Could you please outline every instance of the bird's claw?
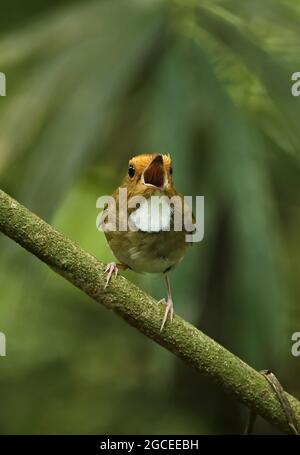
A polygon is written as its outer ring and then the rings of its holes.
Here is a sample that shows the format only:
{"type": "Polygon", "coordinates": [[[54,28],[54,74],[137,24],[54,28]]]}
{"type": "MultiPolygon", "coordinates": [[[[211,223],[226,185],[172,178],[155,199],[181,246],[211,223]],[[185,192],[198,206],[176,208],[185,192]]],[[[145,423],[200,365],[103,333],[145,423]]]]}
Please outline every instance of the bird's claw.
{"type": "Polygon", "coordinates": [[[169,313],[170,315],[170,321],[172,324],[174,311],[173,303],[172,299],[168,298],[170,299],[163,299],[158,302],[166,305],[166,307],[162,323],[160,328],[160,332],[162,332],[163,329],[167,320],[169,313]]]}
{"type": "Polygon", "coordinates": [[[112,276],[114,272],[116,278],[118,274],[118,268],[116,263],[114,262],[107,264],[107,268],[106,266],[105,272],[107,275],[106,283],[104,288],[106,289],[112,277],[112,276]]]}

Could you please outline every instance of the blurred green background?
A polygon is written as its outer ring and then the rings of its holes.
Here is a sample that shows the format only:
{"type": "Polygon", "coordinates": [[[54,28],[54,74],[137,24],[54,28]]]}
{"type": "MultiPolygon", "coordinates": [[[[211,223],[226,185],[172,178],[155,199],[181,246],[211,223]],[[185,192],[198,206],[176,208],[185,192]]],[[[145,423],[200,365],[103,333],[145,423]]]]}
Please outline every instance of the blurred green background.
{"type": "MultiPolygon", "coordinates": [[[[291,334],[300,330],[300,237],[300,159],[300,99],[291,96],[291,74],[300,70],[300,4],[292,0],[100,0],[96,1],[2,0],[0,10],[0,70],[7,76],[7,96],[0,99],[0,186],[101,260],[108,261],[112,259],[103,234],[96,230],[96,200],[100,195],[113,193],[126,172],[128,159],[133,155],[145,152],[172,153],[176,186],[184,194],[205,196],[205,239],[194,246],[171,277],[177,312],[258,369],[271,368],[290,392],[300,397],[300,359],[291,356],[291,334]]],[[[95,304],[11,241],[0,236],[0,329],[7,337],[7,357],[0,357],[0,433],[196,433],[201,434],[242,433],[248,412],[212,384],[100,306],[95,304]]],[[[160,277],[127,273],[127,277],[158,298],[165,294],[160,277]]],[[[277,431],[259,419],[254,429],[258,434],[277,431]]]]}

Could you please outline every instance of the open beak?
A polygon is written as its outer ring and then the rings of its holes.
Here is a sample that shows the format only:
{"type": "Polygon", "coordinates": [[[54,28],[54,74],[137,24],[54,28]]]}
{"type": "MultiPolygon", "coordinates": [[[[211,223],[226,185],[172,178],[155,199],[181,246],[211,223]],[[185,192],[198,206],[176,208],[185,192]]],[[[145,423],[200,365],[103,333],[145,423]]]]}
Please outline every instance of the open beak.
{"type": "Polygon", "coordinates": [[[162,155],[157,155],[152,161],[146,169],[143,174],[143,182],[144,184],[156,187],[160,189],[163,189],[165,185],[165,173],[162,155]]]}

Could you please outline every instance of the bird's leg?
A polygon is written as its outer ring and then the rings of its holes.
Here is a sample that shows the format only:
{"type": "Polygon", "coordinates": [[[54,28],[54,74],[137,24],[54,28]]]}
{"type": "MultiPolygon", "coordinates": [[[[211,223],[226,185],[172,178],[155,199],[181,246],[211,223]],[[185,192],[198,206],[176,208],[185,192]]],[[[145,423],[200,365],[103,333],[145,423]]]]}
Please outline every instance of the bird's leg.
{"type": "Polygon", "coordinates": [[[115,278],[118,274],[119,270],[124,270],[128,267],[126,265],[122,264],[118,264],[114,262],[112,262],[108,264],[105,270],[106,275],[107,273],[106,285],[105,283],[105,288],[107,287],[111,279],[113,274],[115,274],[115,278]]]}
{"type": "Polygon", "coordinates": [[[163,329],[168,317],[168,314],[170,314],[170,321],[172,324],[173,318],[174,309],[173,306],[173,302],[171,292],[171,288],[169,278],[167,274],[164,274],[164,280],[167,290],[167,300],[164,299],[160,301],[160,302],[165,304],[166,306],[165,312],[160,330],[161,333],[163,329]]]}

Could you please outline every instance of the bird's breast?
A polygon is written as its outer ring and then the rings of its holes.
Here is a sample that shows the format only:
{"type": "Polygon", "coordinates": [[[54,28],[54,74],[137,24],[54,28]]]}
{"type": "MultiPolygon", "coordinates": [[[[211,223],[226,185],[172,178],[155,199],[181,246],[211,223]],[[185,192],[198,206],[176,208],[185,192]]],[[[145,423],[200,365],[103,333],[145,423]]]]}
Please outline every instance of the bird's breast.
{"type": "Polygon", "coordinates": [[[168,232],[149,233],[139,231],[135,232],[129,231],[123,234],[122,238],[113,240],[110,243],[111,248],[118,259],[129,266],[133,270],[137,272],[158,273],[163,273],[173,268],[180,262],[184,255],[187,245],[180,234],[182,233],[168,232]]]}
{"type": "Polygon", "coordinates": [[[130,267],[133,271],[152,273],[162,273],[167,271],[174,267],[180,262],[183,257],[187,247],[185,240],[185,232],[173,230],[173,210],[167,198],[159,197],[155,198],[151,197],[143,200],[139,207],[133,210],[128,218],[129,229],[126,231],[105,232],[111,249],[118,260],[130,267]]]}

